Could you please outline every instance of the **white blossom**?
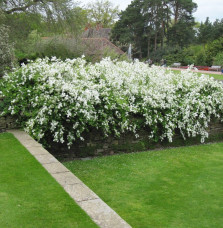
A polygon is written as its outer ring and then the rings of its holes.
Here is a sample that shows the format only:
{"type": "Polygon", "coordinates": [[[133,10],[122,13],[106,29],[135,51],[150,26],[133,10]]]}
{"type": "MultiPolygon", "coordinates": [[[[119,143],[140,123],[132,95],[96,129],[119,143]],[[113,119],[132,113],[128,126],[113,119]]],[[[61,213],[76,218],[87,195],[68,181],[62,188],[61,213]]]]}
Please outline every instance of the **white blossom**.
{"type": "Polygon", "coordinates": [[[204,75],[199,77],[190,70],[175,74],[171,70],[154,66],[150,67],[138,61],[134,63],[112,61],[108,58],[94,64],[87,64],[84,58],[62,61],[53,57],[50,62],[49,58],[41,59],[23,66],[19,69],[15,69],[12,74],[6,74],[3,79],[1,94],[11,97],[11,102],[3,112],[18,115],[23,118],[27,131],[39,140],[49,134],[55,142],[66,143],[70,147],[76,139],[84,140],[83,133],[92,128],[101,129],[105,136],[114,133],[117,137],[122,133],[132,131],[138,138],[140,129],[147,128],[149,140],[159,137],[160,141],[166,138],[171,142],[177,128],[184,138],[200,135],[202,143],[208,136],[207,129],[211,119],[216,118],[223,120],[223,87],[214,79],[204,75]]]}

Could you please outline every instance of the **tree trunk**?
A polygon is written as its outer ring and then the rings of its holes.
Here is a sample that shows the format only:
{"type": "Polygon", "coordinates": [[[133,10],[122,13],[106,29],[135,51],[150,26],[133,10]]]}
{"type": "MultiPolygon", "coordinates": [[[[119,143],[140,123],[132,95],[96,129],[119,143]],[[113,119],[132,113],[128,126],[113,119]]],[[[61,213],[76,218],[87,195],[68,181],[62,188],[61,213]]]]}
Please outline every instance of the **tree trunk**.
{"type": "Polygon", "coordinates": [[[163,50],[164,38],[165,28],[165,24],[163,20],[162,25],[161,38],[161,47],[163,50]]]}
{"type": "Polygon", "coordinates": [[[155,33],[154,46],[154,50],[156,53],[157,47],[157,32],[155,33]]]}
{"type": "Polygon", "coordinates": [[[175,3],[175,8],[174,15],[175,13],[174,18],[174,23],[176,24],[178,22],[179,12],[179,4],[178,0],[176,0],[175,3]]]}
{"type": "Polygon", "coordinates": [[[150,55],[150,46],[151,38],[152,37],[148,36],[148,45],[147,56],[149,59],[150,55]]]}
{"type": "Polygon", "coordinates": [[[140,45],[139,50],[139,59],[142,59],[142,50],[140,45]]]}

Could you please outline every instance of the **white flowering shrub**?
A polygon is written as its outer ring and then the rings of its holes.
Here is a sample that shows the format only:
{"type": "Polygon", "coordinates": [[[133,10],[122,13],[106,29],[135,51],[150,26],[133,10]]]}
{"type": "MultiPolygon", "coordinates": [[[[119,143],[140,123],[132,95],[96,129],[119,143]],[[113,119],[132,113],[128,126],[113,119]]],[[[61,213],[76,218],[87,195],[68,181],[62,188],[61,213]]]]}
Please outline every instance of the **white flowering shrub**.
{"type": "Polygon", "coordinates": [[[180,131],[184,138],[200,135],[202,141],[208,137],[207,128],[212,118],[223,120],[223,87],[215,80],[204,75],[200,77],[188,70],[177,74],[159,67],[149,67],[145,64],[140,62],[132,63],[111,61],[110,59],[104,59],[99,63],[87,64],[83,58],[63,61],[54,58],[50,60],[46,58],[25,65],[11,73],[4,76],[1,86],[3,95],[10,101],[4,107],[3,114],[16,115],[21,123],[30,134],[39,140],[50,138],[57,142],[65,143],[69,146],[77,139],[85,140],[82,134],[94,128],[102,130],[105,135],[119,135],[126,132],[133,132],[137,138],[140,129],[146,129],[151,140],[162,140],[166,138],[171,142],[176,131],[180,131]]]}

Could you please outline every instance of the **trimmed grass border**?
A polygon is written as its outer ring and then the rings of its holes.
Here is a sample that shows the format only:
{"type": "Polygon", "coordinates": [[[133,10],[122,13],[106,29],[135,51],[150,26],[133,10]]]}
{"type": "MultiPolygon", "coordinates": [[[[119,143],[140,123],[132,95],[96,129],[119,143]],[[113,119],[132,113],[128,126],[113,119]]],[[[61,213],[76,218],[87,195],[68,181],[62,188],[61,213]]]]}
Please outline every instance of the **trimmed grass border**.
{"type": "Polygon", "coordinates": [[[11,133],[2,133],[0,136],[0,212],[0,227],[31,227],[48,228],[46,227],[61,228],[77,227],[83,228],[98,227],[90,218],[69,196],[63,189],[23,146],[18,141],[11,133]]]}
{"type": "Polygon", "coordinates": [[[202,73],[199,72],[197,73],[199,76],[203,74],[205,75],[209,75],[207,76],[212,77],[216,79],[217,80],[223,80],[223,74],[216,74],[202,73]]]}
{"type": "Polygon", "coordinates": [[[198,228],[223,227],[223,157],[223,143],[215,143],[196,146],[185,147],[162,150],[102,157],[89,160],[68,162],[64,163],[67,167],[95,192],[134,228],[160,227],[171,228],[198,228]]]}
{"type": "MultiPolygon", "coordinates": [[[[210,77],[212,77],[217,80],[223,80],[223,74],[217,74],[203,73],[202,71],[202,73],[198,71],[199,72],[193,72],[195,73],[199,76],[203,75],[202,74],[206,75],[210,77]]],[[[178,73],[182,70],[176,70],[172,69],[170,70],[177,74],[178,73]]]]}

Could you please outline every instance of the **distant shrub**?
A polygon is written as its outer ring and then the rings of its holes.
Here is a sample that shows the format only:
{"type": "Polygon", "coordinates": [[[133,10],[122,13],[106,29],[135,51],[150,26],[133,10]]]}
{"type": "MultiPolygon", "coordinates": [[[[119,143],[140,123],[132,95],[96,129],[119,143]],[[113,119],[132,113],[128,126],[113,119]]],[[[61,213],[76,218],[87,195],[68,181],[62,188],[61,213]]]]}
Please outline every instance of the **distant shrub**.
{"type": "Polygon", "coordinates": [[[207,45],[206,52],[207,60],[206,60],[208,64],[209,65],[213,65],[214,59],[217,55],[218,53],[222,53],[223,51],[223,37],[220,38],[216,40],[215,40],[207,45]]]}
{"type": "Polygon", "coordinates": [[[198,66],[207,66],[208,64],[206,60],[206,55],[205,51],[201,52],[200,52],[195,55],[195,60],[194,64],[198,66]]]}
{"type": "Polygon", "coordinates": [[[53,56],[61,59],[64,60],[67,58],[73,59],[74,58],[81,57],[82,54],[84,49],[81,42],[78,38],[64,38],[60,36],[56,36],[54,37],[48,37],[44,39],[41,39],[37,44],[37,52],[40,57],[53,57],[53,56]]]}
{"type": "Polygon", "coordinates": [[[214,57],[214,60],[213,65],[215,65],[222,66],[223,68],[223,52],[219,53],[214,57]]]}
{"type": "Polygon", "coordinates": [[[164,55],[163,58],[167,60],[167,65],[171,65],[175,62],[179,62],[183,65],[187,66],[188,65],[192,65],[192,64],[200,66],[206,66],[207,64],[206,57],[206,53],[203,46],[201,45],[192,45],[188,47],[181,49],[175,49],[167,55],[164,55]]]}

